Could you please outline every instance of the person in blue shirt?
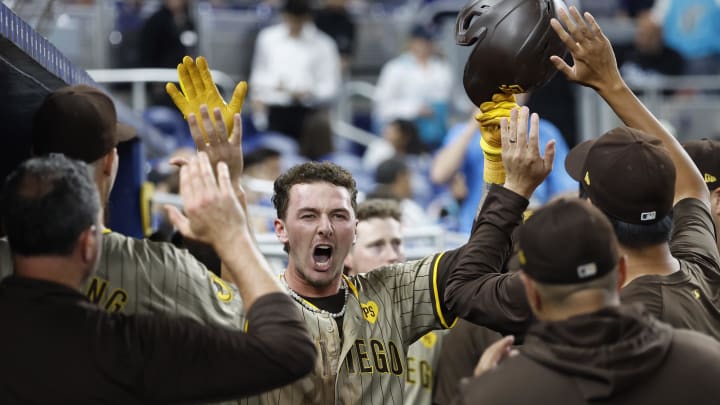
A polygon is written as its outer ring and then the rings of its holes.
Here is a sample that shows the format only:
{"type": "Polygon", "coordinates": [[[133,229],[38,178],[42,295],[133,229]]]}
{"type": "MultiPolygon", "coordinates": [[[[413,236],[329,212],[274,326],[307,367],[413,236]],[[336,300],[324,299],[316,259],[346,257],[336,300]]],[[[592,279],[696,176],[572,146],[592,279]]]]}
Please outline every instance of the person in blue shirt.
{"type": "MultiPolygon", "coordinates": [[[[483,191],[483,175],[484,157],[480,145],[480,130],[477,122],[473,116],[468,122],[457,124],[451,127],[443,141],[443,145],[438,151],[433,159],[430,175],[432,181],[437,184],[445,184],[459,171],[463,173],[467,182],[467,196],[461,205],[459,215],[459,231],[469,234],[483,191]]],[[[560,131],[550,122],[541,118],[539,130],[540,144],[546,144],[549,140],[554,139],[556,143],[556,152],[554,169],[543,183],[537,188],[530,201],[530,207],[536,207],[542,205],[557,195],[570,192],[577,192],[578,185],[566,172],[562,163],[568,152],[568,147],[560,131]]]]}

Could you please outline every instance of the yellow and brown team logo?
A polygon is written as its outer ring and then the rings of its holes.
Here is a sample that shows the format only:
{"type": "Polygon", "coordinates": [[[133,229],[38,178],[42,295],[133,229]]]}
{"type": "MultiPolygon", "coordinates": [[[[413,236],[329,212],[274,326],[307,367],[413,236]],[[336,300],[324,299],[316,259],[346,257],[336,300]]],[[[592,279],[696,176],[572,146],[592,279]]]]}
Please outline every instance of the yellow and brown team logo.
{"type": "Polygon", "coordinates": [[[425,347],[430,348],[431,348],[436,344],[437,340],[437,335],[432,331],[426,334],[420,338],[420,340],[425,347]]]}
{"type": "Polygon", "coordinates": [[[363,316],[366,320],[372,324],[376,323],[379,313],[379,309],[378,304],[371,300],[365,304],[361,303],[361,307],[363,316]]]}
{"type": "Polygon", "coordinates": [[[711,174],[707,173],[705,173],[704,176],[704,181],[707,183],[712,183],[718,180],[717,179],[717,178],[711,174]]]}

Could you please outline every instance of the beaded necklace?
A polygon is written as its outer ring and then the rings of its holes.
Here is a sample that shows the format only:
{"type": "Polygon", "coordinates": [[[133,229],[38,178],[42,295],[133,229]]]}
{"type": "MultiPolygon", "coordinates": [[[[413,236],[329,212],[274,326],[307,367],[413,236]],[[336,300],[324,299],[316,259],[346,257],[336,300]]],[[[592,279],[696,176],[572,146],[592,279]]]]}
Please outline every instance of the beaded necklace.
{"type": "Polygon", "coordinates": [[[344,299],[344,303],[342,309],[336,313],[332,313],[323,309],[317,307],[309,303],[302,297],[291,288],[287,283],[283,274],[280,278],[284,286],[288,291],[290,296],[297,302],[301,305],[308,310],[312,312],[324,314],[329,316],[333,318],[339,318],[343,316],[346,310],[347,303],[349,294],[349,289],[344,279],[341,279],[341,284],[340,288],[345,291],[344,299]]]}

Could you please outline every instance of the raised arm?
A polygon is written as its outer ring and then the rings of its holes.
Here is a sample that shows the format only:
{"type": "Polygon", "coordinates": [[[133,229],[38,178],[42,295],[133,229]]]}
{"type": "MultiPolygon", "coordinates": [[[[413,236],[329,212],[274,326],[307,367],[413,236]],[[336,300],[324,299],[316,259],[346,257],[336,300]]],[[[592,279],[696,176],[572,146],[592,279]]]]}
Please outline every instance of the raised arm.
{"type": "Polygon", "coordinates": [[[555,65],[569,80],[594,89],[607,103],[626,125],[643,131],[658,138],[668,150],[676,169],[675,203],[685,198],[696,198],[709,206],[709,192],[699,171],[681,145],[640,101],[634,94],[621,77],[610,42],[590,13],[584,13],[584,19],[575,7],[570,7],[570,16],[562,10],[557,11],[562,22],[554,19],[550,23],[560,38],[569,49],[573,57],[573,67],[570,66],[557,56],[552,56],[551,60],[555,65]]]}
{"type": "Polygon", "coordinates": [[[456,264],[448,269],[445,293],[445,304],[450,312],[471,322],[491,328],[503,333],[523,333],[530,321],[532,315],[526,300],[522,284],[516,274],[501,274],[502,269],[511,252],[511,234],[522,221],[522,215],[534,190],[550,174],[554,157],[554,141],[549,142],[546,146],[544,156],[540,156],[538,136],[539,117],[533,113],[528,137],[528,109],[524,107],[520,110],[512,110],[509,122],[505,119],[500,121],[503,159],[506,172],[505,186],[492,186],[483,205],[472,231],[471,240],[464,246],[456,264]]]}
{"type": "Polygon", "coordinates": [[[467,149],[475,135],[479,131],[478,124],[473,116],[465,125],[462,129],[460,134],[438,151],[433,159],[430,171],[430,177],[433,182],[437,184],[443,184],[449,181],[455,173],[460,170],[465,160],[467,149]]]}

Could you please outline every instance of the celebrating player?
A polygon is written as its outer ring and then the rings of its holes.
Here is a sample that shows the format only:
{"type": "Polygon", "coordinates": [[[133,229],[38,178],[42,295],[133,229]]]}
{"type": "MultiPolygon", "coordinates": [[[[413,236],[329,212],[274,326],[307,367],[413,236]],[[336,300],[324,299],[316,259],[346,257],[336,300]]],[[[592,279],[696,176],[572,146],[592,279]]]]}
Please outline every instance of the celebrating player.
{"type": "Polygon", "coordinates": [[[256,393],[292,382],[310,371],[314,365],[316,352],[298,311],[271,274],[269,266],[252,240],[246,214],[234,194],[226,164],[219,164],[216,179],[206,155],[201,154],[181,170],[181,193],[188,216],[174,216],[176,225],[185,235],[212,245],[220,255],[237,286],[247,311],[248,333],[231,329],[203,326],[189,318],[178,317],[111,314],[92,304],[81,292],[86,282],[102,259],[102,209],[98,193],[85,164],[56,155],[26,161],[8,178],[0,203],[3,222],[12,252],[14,275],[0,282],[0,324],[4,325],[0,339],[0,403],[149,403],[215,401],[256,393]]]}
{"type": "MultiPolygon", "coordinates": [[[[482,245],[481,235],[473,233],[468,243],[458,249],[429,256],[417,261],[387,265],[366,274],[343,277],[343,264],[352,246],[356,232],[356,185],[351,173],[329,162],[310,162],[293,167],[275,181],[273,200],[277,213],[274,232],[289,254],[288,266],[281,278],[284,287],[301,308],[320,355],[313,374],[298,382],[247,400],[242,403],[287,404],[301,403],[402,404],[407,367],[406,356],[409,345],[431,330],[445,328],[453,324],[455,317],[447,311],[443,300],[447,273],[455,267],[462,256],[482,245]]],[[[180,65],[179,70],[183,95],[172,95],[179,107],[204,105],[207,89],[214,88],[207,64],[202,57],[194,63],[180,65]],[[205,91],[196,91],[195,83],[201,83],[205,91]]],[[[205,131],[209,139],[219,139],[212,134],[213,120],[203,119],[205,131]]],[[[222,110],[216,109],[214,123],[223,125],[222,110]]],[[[177,91],[168,85],[171,94],[177,91]]]]}
{"type": "MultiPolygon", "coordinates": [[[[696,330],[720,339],[720,304],[717,299],[720,259],[715,242],[708,189],[699,171],[682,147],[633,94],[620,76],[609,41],[589,13],[583,18],[574,7],[569,14],[559,12],[565,28],[555,19],[551,24],[572,52],[574,63],[572,68],[556,56],[552,58],[557,67],[570,79],[595,89],[628,126],[614,129],[595,140],[580,145],[571,151],[566,161],[568,172],[580,181],[590,201],[609,217],[615,228],[623,254],[628,256],[627,276],[620,295],[624,303],[638,302],[644,304],[651,314],[676,327],[696,330]]],[[[479,225],[485,229],[487,243],[483,249],[464,256],[448,281],[446,302],[450,310],[476,323],[484,324],[503,332],[522,332],[530,321],[531,313],[519,278],[514,274],[497,274],[506,258],[511,232],[519,223],[519,218],[526,204],[518,198],[506,196],[493,203],[502,204],[504,216],[480,213],[479,225]]],[[[509,133],[515,133],[511,117],[509,133]]]]}
{"type": "MultiPolygon", "coordinates": [[[[210,272],[190,254],[167,243],[159,243],[131,238],[104,228],[102,240],[103,260],[84,288],[89,299],[109,311],[128,314],[169,313],[190,317],[202,323],[210,323],[233,327],[243,327],[236,321],[240,309],[236,289],[210,272]]],[[[102,206],[106,205],[115,180],[118,165],[117,144],[130,136],[126,128],[118,126],[115,108],[109,96],[97,89],[82,84],[59,89],[47,96],[35,115],[32,132],[33,152],[37,155],[61,153],[89,164],[99,191],[102,206]]],[[[228,161],[232,178],[236,178],[238,160],[235,156],[242,156],[239,147],[241,126],[236,124],[230,141],[214,149],[223,151],[224,160],[228,161]]],[[[12,269],[7,242],[0,239],[0,278],[11,275],[12,269]]],[[[240,83],[230,107],[239,110],[245,93],[245,85],[240,83]]]]}

